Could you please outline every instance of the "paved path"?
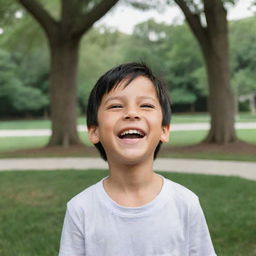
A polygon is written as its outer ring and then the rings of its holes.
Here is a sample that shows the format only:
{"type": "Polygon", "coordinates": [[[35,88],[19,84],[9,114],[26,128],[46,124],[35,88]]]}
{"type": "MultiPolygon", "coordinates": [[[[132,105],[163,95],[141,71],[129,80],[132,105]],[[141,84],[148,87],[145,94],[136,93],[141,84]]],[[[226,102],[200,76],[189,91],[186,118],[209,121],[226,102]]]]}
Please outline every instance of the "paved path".
{"type": "MultiPolygon", "coordinates": [[[[155,170],[171,172],[186,173],[191,173],[206,174],[215,175],[234,176],[238,176],[252,180],[256,180],[256,163],[250,162],[226,161],[205,160],[185,159],[174,159],[160,158],[155,161],[154,166],[155,170]]],[[[90,169],[94,168],[101,169],[107,169],[107,164],[102,159],[98,158],[29,158],[27,159],[0,159],[0,171],[21,170],[45,170],[68,169],[90,169]]]]}
{"type": "MultiPolygon", "coordinates": [[[[22,137],[29,136],[27,137],[36,136],[50,136],[51,134],[51,130],[49,129],[23,129],[19,130],[13,129],[11,130],[0,130],[0,137],[22,137]]],[[[199,123],[187,124],[183,123],[185,124],[172,124],[171,127],[171,131],[182,131],[201,130],[209,130],[211,124],[207,123],[199,123]]],[[[256,129],[256,122],[249,122],[245,123],[236,123],[235,125],[236,129],[256,129]]],[[[78,127],[78,131],[82,132],[87,131],[87,129],[85,125],[79,125],[78,127]]]]}

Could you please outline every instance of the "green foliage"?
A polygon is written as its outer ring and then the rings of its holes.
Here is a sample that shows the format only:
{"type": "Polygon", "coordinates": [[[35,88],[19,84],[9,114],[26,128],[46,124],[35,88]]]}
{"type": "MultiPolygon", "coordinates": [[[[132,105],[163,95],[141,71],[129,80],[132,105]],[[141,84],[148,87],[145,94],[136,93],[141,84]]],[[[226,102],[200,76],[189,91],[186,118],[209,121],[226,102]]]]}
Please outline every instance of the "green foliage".
{"type": "Polygon", "coordinates": [[[166,67],[168,67],[168,72],[164,77],[171,86],[171,93],[178,96],[176,100],[174,95],[173,97],[174,103],[185,103],[190,104],[195,102],[197,98],[205,94],[205,88],[207,87],[207,83],[203,84],[201,83],[205,82],[203,75],[205,73],[200,71],[204,70],[204,68],[201,56],[200,51],[196,42],[192,35],[188,30],[187,26],[176,26],[178,27],[173,27],[171,31],[169,31],[166,41],[167,45],[168,43],[167,50],[166,67]]]}
{"type": "Polygon", "coordinates": [[[254,93],[256,92],[256,33],[255,35],[256,27],[256,21],[254,17],[241,20],[236,22],[232,22],[230,26],[231,34],[230,32],[231,52],[232,78],[232,83],[234,87],[238,90],[239,95],[244,95],[254,93]]]}
{"type": "Polygon", "coordinates": [[[116,65],[121,64],[124,60],[123,54],[124,46],[128,36],[116,31],[111,30],[104,27],[101,27],[97,29],[92,29],[88,34],[87,33],[81,43],[80,60],[80,65],[78,79],[78,93],[79,101],[83,111],[84,111],[88,98],[90,92],[97,79],[104,73],[109,69],[116,65]]]}
{"type": "Polygon", "coordinates": [[[25,112],[26,113],[36,111],[46,107],[49,102],[47,97],[37,88],[33,88],[30,86],[26,86],[26,83],[21,79],[19,79],[19,74],[20,68],[12,57],[9,53],[4,51],[0,51],[0,113],[4,115],[9,112],[10,113],[14,112],[19,113],[25,112]]]}
{"type": "Polygon", "coordinates": [[[21,54],[26,54],[35,49],[40,52],[43,52],[46,57],[47,55],[46,47],[47,47],[45,35],[44,34],[37,22],[35,22],[33,18],[25,12],[22,12],[22,17],[18,19],[13,16],[11,24],[5,24],[4,28],[5,32],[2,36],[1,34],[0,43],[1,47],[9,51],[13,51],[18,52],[21,54]]]}
{"type": "MultiPolygon", "coordinates": [[[[48,67],[49,59],[46,47],[44,36],[42,32],[32,18],[25,13],[18,19],[14,17],[14,13],[11,15],[12,22],[4,25],[4,29],[5,33],[0,36],[0,45],[1,49],[0,56],[0,85],[1,89],[0,96],[0,115],[4,116],[33,114],[38,112],[41,113],[49,105],[48,92],[48,80],[49,74],[48,67]]],[[[17,10],[21,10],[20,6],[17,10]]]]}
{"type": "Polygon", "coordinates": [[[4,26],[13,22],[13,19],[14,15],[19,8],[19,7],[15,1],[5,0],[0,0],[0,27],[4,26]]]}
{"type": "Polygon", "coordinates": [[[41,91],[39,89],[21,86],[14,91],[12,95],[13,99],[13,107],[18,111],[35,111],[39,110],[44,107],[48,104],[48,100],[46,96],[42,95],[41,91]]]}

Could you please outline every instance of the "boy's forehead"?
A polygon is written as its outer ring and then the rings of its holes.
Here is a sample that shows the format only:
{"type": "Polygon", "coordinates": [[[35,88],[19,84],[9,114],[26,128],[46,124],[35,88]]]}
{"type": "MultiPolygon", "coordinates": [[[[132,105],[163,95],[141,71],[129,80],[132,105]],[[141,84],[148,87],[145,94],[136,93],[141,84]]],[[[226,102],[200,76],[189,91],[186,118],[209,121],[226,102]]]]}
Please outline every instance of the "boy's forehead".
{"type": "MultiPolygon", "coordinates": [[[[105,95],[109,94],[116,90],[124,90],[124,89],[132,84],[134,85],[134,82],[139,80],[145,82],[146,80],[146,83],[151,85],[155,88],[154,84],[153,83],[148,77],[141,75],[134,78],[130,77],[126,77],[124,78],[120,81],[115,84],[109,91],[105,93],[105,95]]],[[[139,86],[139,83],[135,85],[138,86],[139,86]]]]}

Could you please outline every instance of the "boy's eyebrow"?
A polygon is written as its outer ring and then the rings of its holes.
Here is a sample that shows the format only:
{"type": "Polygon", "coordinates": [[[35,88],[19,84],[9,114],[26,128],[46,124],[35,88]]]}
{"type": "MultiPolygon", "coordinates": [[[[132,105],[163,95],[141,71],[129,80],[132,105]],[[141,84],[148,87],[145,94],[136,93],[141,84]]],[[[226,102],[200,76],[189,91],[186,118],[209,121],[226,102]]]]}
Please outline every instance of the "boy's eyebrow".
{"type": "Polygon", "coordinates": [[[142,99],[146,99],[147,101],[147,99],[155,101],[157,100],[157,98],[149,96],[141,96],[138,98],[142,99]]]}
{"type": "Polygon", "coordinates": [[[104,101],[105,104],[110,101],[115,100],[120,100],[124,97],[118,96],[112,96],[108,98],[104,101]]]}

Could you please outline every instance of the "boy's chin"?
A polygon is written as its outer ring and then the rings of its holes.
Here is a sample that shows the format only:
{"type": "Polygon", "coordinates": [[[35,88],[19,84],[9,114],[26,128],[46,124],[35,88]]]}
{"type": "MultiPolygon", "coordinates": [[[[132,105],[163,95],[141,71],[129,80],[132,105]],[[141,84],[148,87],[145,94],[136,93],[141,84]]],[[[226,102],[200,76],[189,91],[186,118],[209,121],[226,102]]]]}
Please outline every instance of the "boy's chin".
{"type": "Polygon", "coordinates": [[[121,153],[123,154],[117,154],[113,160],[113,162],[114,162],[125,165],[130,166],[134,165],[138,165],[152,160],[153,161],[154,159],[152,154],[146,154],[142,152],[139,152],[135,150],[131,151],[126,151],[121,153]]]}

